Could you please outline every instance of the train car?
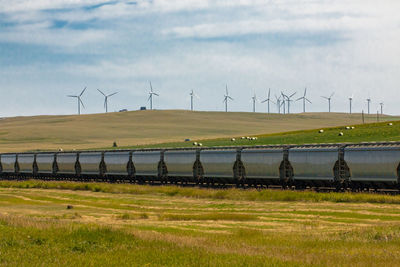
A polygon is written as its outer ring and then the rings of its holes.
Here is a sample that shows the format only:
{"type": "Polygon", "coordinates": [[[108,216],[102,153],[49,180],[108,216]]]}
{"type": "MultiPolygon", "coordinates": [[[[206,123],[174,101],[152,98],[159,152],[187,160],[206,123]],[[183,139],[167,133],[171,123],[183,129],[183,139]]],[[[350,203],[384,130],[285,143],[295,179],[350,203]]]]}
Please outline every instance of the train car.
{"type": "Polygon", "coordinates": [[[135,178],[142,182],[146,180],[152,182],[157,181],[161,181],[163,173],[160,167],[161,161],[162,151],[158,150],[145,150],[143,151],[134,151],[132,154],[132,159],[133,165],[135,169],[135,178]]]}
{"type": "Polygon", "coordinates": [[[25,153],[23,154],[18,154],[18,160],[17,158],[19,169],[19,173],[24,175],[27,176],[32,176],[36,173],[36,169],[34,169],[35,159],[35,154],[31,153],[25,153]]]}
{"type": "Polygon", "coordinates": [[[78,176],[80,175],[80,171],[78,167],[78,153],[74,152],[64,152],[60,153],[57,153],[56,156],[57,170],[57,174],[61,176],[78,176]]]}
{"type": "Polygon", "coordinates": [[[2,169],[2,173],[7,174],[5,175],[10,175],[18,173],[17,155],[15,154],[1,154],[0,160],[2,169]]]}
{"type": "Polygon", "coordinates": [[[350,145],[345,147],[344,152],[344,159],[350,170],[350,180],[353,186],[359,187],[363,187],[367,186],[377,188],[398,188],[400,176],[399,172],[400,156],[400,145],[398,144],[387,145],[373,144],[362,144],[358,145],[350,145]]]}
{"type": "Polygon", "coordinates": [[[101,165],[102,165],[103,153],[101,152],[80,152],[79,155],[80,175],[90,176],[94,176],[92,177],[95,178],[102,175],[104,172],[101,165]]]}
{"type": "Polygon", "coordinates": [[[104,153],[105,175],[113,180],[118,180],[128,178],[128,179],[132,177],[134,173],[133,164],[131,160],[132,156],[132,151],[110,151],[104,153]]]}
{"type": "Polygon", "coordinates": [[[55,165],[55,153],[38,153],[36,156],[36,161],[37,173],[42,176],[42,175],[47,176],[53,174],[54,174],[58,171],[54,169],[55,165]]]}
{"type": "Polygon", "coordinates": [[[238,158],[238,153],[237,149],[205,149],[200,151],[200,161],[203,168],[204,173],[203,175],[207,183],[215,183],[215,182],[224,184],[227,183],[237,183],[240,179],[234,169],[236,163],[238,158]]]}
{"type": "Polygon", "coordinates": [[[197,150],[169,150],[164,152],[164,162],[166,166],[167,175],[169,181],[174,182],[181,182],[185,181],[186,182],[190,181],[192,182],[196,182],[195,178],[197,175],[195,169],[195,165],[197,158],[197,150]]]}
{"type": "Polygon", "coordinates": [[[293,179],[296,184],[301,187],[301,185],[330,187],[334,184],[335,178],[335,166],[339,159],[339,146],[305,146],[303,147],[295,147],[289,149],[288,159],[293,169],[293,179]]]}
{"type": "Polygon", "coordinates": [[[241,151],[241,161],[243,164],[245,171],[246,182],[249,184],[269,184],[276,185],[281,183],[280,167],[284,159],[284,147],[271,147],[269,148],[246,148],[241,151]]]}

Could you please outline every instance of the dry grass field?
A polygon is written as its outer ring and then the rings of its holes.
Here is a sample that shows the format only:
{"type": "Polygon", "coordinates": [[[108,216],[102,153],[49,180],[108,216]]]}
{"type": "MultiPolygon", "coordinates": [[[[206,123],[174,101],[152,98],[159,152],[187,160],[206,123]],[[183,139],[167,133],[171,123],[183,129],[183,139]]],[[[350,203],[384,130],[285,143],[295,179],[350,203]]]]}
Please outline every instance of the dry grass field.
{"type": "MultiPolygon", "coordinates": [[[[33,150],[54,150],[60,148],[65,150],[74,149],[105,148],[110,147],[115,140],[120,147],[183,141],[185,138],[196,139],[209,139],[245,135],[253,135],[277,133],[290,131],[312,129],[320,127],[330,127],[361,123],[361,114],[325,113],[312,113],[283,115],[279,114],[220,112],[193,112],[181,110],[167,110],[163,111],[138,111],[119,113],[98,114],[75,116],[44,116],[5,118],[0,120],[0,152],[11,152],[33,150]]],[[[366,117],[366,122],[376,122],[376,116],[366,117]]],[[[383,116],[382,120],[398,120],[398,117],[383,116]]]]}
{"type": "Polygon", "coordinates": [[[0,182],[0,266],[44,266],[48,265],[103,266],[399,266],[400,257],[400,197],[368,194],[296,192],[287,191],[223,190],[212,190],[191,188],[138,186],[132,185],[88,184],[28,181],[24,182],[0,182]]]}

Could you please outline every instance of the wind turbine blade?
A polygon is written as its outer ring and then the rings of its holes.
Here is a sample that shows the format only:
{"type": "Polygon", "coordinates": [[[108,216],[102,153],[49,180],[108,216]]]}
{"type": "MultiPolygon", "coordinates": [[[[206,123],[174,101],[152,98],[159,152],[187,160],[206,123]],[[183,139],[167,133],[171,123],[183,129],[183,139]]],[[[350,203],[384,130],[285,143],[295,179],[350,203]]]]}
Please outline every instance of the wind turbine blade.
{"type": "Polygon", "coordinates": [[[71,95],[67,95],[67,97],[74,97],[74,98],[79,96],[71,95]]]}
{"type": "MultiPolygon", "coordinates": [[[[268,99],[261,101],[261,103],[264,103],[268,101],[268,99]]],[[[272,102],[272,101],[271,100],[271,102],[272,102]]]]}
{"type": "Polygon", "coordinates": [[[99,89],[97,89],[102,95],[106,97],[106,95],[99,89]]]}
{"type": "Polygon", "coordinates": [[[228,96],[229,99],[234,100],[232,97],[228,96]]]}
{"type": "Polygon", "coordinates": [[[311,104],[313,103],[308,99],[306,97],[305,100],[309,102],[311,104]]]}
{"type": "Polygon", "coordinates": [[[303,99],[305,97],[301,97],[295,100],[296,101],[303,99]]]}
{"type": "Polygon", "coordinates": [[[85,108],[85,106],[83,102],[80,98],[78,98],[80,103],[82,104],[83,108],[85,108]]]}
{"type": "Polygon", "coordinates": [[[333,92],[330,97],[331,98],[335,93],[336,92],[333,92]]]}
{"type": "Polygon", "coordinates": [[[114,92],[116,93],[113,93],[107,96],[108,97],[110,97],[118,93],[119,92],[114,92]]]}
{"type": "Polygon", "coordinates": [[[152,94],[150,94],[148,100],[146,101],[150,101],[152,94]]]}
{"type": "Polygon", "coordinates": [[[269,87],[268,95],[268,99],[270,99],[270,89],[269,87]]]}
{"type": "Polygon", "coordinates": [[[85,91],[87,87],[85,87],[79,96],[79,97],[82,96],[85,91]]]}
{"type": "Polygon", "coordinates": [[[306,96],[307,88],[305,88],[304,94],[304,98],[306,96]]]}
{"type": "Polygon", "coordinates": [[[151,90],[152,93],[153,91],[152,85],[150,80],[149,82],[151,90]]]}
{"type": "Polygon", "coordinates": [[[329,98],[324,96],[320,96],[323,98],[329,100],[329,98]]]}
{"type": "Polygon", "coordinates": [[[152,94],[158,96],[160,95],[156,93],[155,93],[152,94]]]}
{"type": "Polygon", "coordinates": [[[293,97],[297,92],[296,92],[291,95],[289,95],[291,96],[287,98],[289,98],[293,97]]]}

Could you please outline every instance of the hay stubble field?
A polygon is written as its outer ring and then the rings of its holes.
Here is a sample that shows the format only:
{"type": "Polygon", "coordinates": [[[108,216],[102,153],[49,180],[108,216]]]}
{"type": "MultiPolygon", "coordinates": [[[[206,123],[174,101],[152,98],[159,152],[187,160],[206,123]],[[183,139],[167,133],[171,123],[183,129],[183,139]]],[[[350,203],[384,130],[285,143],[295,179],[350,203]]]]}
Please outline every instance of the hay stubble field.
{"type": "Polygon", "coordinates": [[[0,182],[0,265],[15,266],[57,265],[100,266],[295,266],[397,266],[400,259],[400,197],[368,194],[344,194],[282,191],[228,190],[130,185],[91,184],[58,182],[5,182],[0,182]]]}

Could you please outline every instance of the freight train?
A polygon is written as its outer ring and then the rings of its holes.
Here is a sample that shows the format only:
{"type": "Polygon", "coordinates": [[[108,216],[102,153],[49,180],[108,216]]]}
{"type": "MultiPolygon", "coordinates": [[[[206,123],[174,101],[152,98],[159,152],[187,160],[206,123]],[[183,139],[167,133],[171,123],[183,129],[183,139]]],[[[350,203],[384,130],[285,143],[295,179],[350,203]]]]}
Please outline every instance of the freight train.
{"type": "Polygon", "coordinates": [[[294,188],[301,189],[309,187],[316,188],[328,187],[338,190],[355,189],[400,189],[400,142],[387,142],[385,143],[327,144],[288,145],[233,147],[158,149],[115,150],[109,151],[78,151],[56,152],[20,153],[6,153],[0,154],[0,179],[32,179],[119,182],[160,184],[194,184],[207,186],[228,185],[241,187],[256,186],[280,186],[284,188],[294,188]]]}

